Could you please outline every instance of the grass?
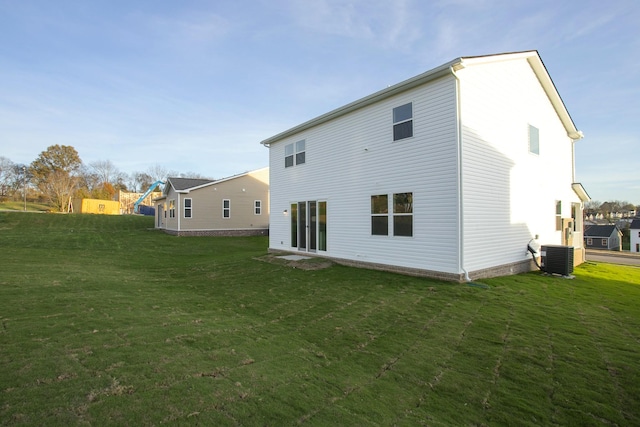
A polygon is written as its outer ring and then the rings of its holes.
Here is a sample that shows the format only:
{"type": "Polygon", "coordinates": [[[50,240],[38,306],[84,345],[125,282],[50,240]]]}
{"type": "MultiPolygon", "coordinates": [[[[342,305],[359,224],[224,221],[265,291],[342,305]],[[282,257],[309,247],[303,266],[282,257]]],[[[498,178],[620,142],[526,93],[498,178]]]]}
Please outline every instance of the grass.
{"type": "MultiPolygon", "coordinates": [[[[5,201],[0,203],[0,211],[25,211],[25,203],[22,201],[5,201]]],[[[46,212],[51,210],[51,207],[46,204],[40,203],[26,202],[26,211],[35,212],[46,212]]]]}
{"type": "Polygon", "coordinates": [[[0,423],[4,425],[161,425],[411,425],[640,425],[640,268],[589,263],[576,269],[573,281],[534,273],[482,281],[488,289],[334,265],[323,269],[305,269],[265,262],[266,238],[176,238],[153,230],[153,217],[0,213],[0,243],[2,250],[0,282],[0,423]]]}

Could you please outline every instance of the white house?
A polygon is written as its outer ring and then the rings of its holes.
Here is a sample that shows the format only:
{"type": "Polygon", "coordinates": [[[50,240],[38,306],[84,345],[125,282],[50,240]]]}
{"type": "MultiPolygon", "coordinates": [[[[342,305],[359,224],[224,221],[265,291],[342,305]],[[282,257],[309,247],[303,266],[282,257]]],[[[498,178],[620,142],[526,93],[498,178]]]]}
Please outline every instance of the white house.
{"type": "Polygon", "coordinates": [[[634,219],[630,225],[630,252],[640,253],[640,219],[634,219]]]}
{"type": "Polygon", "coordinates": [[[271,206],[269,250],[315,253],[345,263],[455,280],[468,280],[531,270],[534,266],[526,245],[533,239],[539,245],[549,244],[574,246],[576,264],[584,260],[582,228],[583,202],[590,199],[582,186],[574,180],[574,144],[581,137],[536,50],[478,57],[462,57],[301,124],[263,141],[270,154],[270,188],[271,206]]]}

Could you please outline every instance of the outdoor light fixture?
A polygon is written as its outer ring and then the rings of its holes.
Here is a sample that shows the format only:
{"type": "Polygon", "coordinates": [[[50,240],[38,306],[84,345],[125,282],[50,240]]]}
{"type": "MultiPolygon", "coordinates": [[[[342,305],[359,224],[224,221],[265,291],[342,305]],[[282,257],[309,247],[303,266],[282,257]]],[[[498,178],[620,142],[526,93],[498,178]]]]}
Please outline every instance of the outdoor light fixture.
{"type": "Polygon", "coordinates": [[[288,215],[288,211],[286,208],[283,212],[283,213],[286,217],[288,215]]]}

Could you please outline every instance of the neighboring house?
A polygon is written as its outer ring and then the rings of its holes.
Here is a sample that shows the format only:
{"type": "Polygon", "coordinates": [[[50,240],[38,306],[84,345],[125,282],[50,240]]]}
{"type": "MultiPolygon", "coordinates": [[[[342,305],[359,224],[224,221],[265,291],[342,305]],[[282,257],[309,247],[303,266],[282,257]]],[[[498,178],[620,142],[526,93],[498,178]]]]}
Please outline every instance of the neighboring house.
{"type": "Polygon", "coordinates": [[[566,245],[575,247],[574,263],[584,261],[582,228],[583,204],[590,199],[582,186],[574,180],[574,143],[581,137],[536,50],[525,52],[460,58],[344,106],[260,142],[269,149],[271,207],[269,250],[315,253],[344,263],[454,280],[467,280],[526,271],[535,268],[527,248],[528,243],[566,245]]]}
{"type": "Polygon", "coordinates": [[[635,218],[630,225],[630,251],[636,253],[640,253],[640,218],[635,218]]]}
{"type": "Polygon", "coordinates": [[[161,197],[154,200],[156,211],[156,228],[162,229],[168,233],[178,235],[267,235],[269,227],[269,168],[254,171],[218,180],[213,180],[182,178],[168,178],[161,197]]]}
{"type": "Polygon", "coordinates": [[[599,249],[621,251],[622,249],[622,231],[615,225],[590,225],[585,227],[584,233],[585,247],[588,249],[599,249]]]}

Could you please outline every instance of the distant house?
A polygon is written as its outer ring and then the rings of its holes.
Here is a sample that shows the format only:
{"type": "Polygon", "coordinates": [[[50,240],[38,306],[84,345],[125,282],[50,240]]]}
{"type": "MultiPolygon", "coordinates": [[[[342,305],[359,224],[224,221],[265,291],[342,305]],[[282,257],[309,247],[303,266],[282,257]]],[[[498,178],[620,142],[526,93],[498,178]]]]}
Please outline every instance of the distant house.
{"type": "Polygon", "coordinates": [[[640,253],[640,218],[635,218],[630,225],[630,251],[636,253],[640,253]]]}
{"type": "Polygon", "coordinates": [[[585,227],[584,233],[585,247],[588,249],[598,249],[620,251],[622,248],[622,231],[615,225],[590,225],[585,227]]]}
{"type": "Polygon", "coordinates": [[[178,235],[267,235],[269,227],[269,169],[265,168],[218,180],[182,178],[168,178],[163,190],[162,196],[154,200],[156,211],[156,228],[161,229],[168,233],[178,235]]]}
{"type": "Polygon", "coordinates": [[[270,165],[271,219],[269,249],[275,251],[314,253],[347,264],[454,280],[468,280],[527,271],[536,268],[526,247],[532,239],[540,245],[572,245],[576,264],[584,261],[582,218],[584,202],[590,197],[574,176],[574,145],[582,136],[574,124],[537,51],[475,57],[461,57],[303,123],[260,142],[269,149],[270,165]]]}

